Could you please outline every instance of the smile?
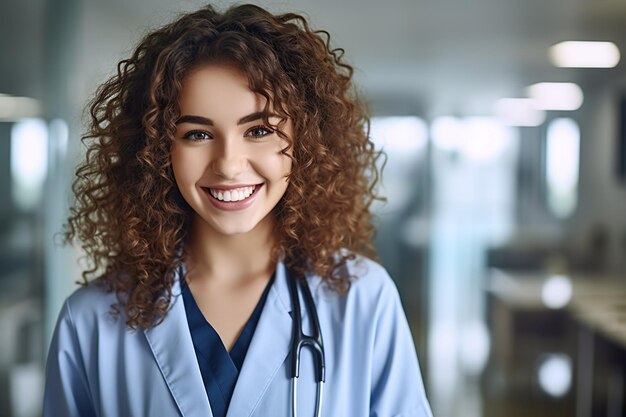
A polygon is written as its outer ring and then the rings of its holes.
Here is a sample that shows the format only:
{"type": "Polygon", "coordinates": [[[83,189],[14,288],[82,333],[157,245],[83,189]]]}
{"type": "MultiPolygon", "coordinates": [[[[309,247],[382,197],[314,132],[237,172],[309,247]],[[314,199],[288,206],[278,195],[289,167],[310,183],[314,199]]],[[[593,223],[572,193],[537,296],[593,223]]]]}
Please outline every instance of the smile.
{"type": "Polygon", "coordinates": [[[256,187],[257,186],[248,186],[250,187],[245,187],[227,190],[222,190],[210,188],[209,189],[210,194],[218,200],[227,202],[232,201],[241,201],[247,198],[252,195],[256,187]]]}
{"type": "Polygon", "coordinates": [[[239,210],[244,209],[251,205],[258,194],[258,191],[262,188],[264,184],[258,184],[239,188],[225,189],[202,187],[204,193],[212,204],[219,209],[224,210],[239,210]]]}

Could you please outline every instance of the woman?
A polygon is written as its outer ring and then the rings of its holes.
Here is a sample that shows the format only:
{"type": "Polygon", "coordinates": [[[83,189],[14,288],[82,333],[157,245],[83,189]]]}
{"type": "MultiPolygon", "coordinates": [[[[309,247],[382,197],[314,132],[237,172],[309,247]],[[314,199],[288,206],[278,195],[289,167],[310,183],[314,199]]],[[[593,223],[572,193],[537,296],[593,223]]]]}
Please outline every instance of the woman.
{"type": "Polygon", "coordinates": [[[326,416],[430,416],[411,335],[393,282],[382,267],[364,256],[373,256],[369,206],[374,197],[377,153],[367,135],[368,121],[362,103],[351,95],[352,68],[341,60],[342,50],[330,50],[325,32],[313,32],[301,16],[290,14],[275,16],[256,6],[243,4],[218,14],[211,6],[189,14],[146,36],[129,59],[120,62],[117,75],[101,86],[92,104],[87,159],[78,169],[73,189],[77,199],[65,232],[68,242],[78,237],[93,267],[85,272],[83,286],[68,298],[61,311],[48,357],[44,410],[45,416],[264,416],[311,415],[318,406],[326,416]],[[319,326],[324,352],[324,376],[317,351],[302,349],[296,386],[291,382],[293,326],[300,324],[296,299],[300,300],[303,333],[315,335],[319,326]],[[316,306],[308,306],[307,287],[316,306]]]}

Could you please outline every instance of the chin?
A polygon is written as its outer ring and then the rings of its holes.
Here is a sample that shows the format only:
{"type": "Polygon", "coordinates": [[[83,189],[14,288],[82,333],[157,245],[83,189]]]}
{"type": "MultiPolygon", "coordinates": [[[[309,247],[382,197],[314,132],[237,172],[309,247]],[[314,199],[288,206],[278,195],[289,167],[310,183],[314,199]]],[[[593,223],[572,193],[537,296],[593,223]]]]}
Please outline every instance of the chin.
{"type": "Polygon", "coordinates": [[[223,235],[242,235],[252,231],[256,224],[252,225],[239,223],[223,224],[225,223],[217,224],[209,222],[209,226],[217,232],[223,235]]]}
{"type": "Polygon", "coordinates": [[[227,229],[222,229],[217,231],[224,235],[231,236],[243,235],[251,231],[253,229],[234,228],[231,228],[227,229]]]}

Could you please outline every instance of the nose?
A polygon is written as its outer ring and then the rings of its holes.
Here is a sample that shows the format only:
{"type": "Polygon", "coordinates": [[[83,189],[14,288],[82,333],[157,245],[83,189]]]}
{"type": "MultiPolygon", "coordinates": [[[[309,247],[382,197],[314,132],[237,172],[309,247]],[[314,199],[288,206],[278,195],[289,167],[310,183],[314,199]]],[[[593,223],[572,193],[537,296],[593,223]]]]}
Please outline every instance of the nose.
{"type": "Polygon", "coordinates": [[[218,140],[212,150],[212,169],[215,174],[225,179],[235,179],[245,170],[247,163],[247,156],[243,144],[239,143],[239,141],[228,138],[224,138],[223,140],[218,140]]]}

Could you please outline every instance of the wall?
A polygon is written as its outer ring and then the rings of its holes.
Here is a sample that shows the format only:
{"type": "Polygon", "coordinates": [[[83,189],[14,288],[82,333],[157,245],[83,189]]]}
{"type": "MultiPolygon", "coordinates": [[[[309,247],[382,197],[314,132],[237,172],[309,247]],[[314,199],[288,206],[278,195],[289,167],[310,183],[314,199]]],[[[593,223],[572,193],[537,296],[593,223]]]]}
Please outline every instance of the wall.
{"type": "Polygon", "coordinates": [[[626,76],[609,82],[601,82],[590,88],[585,89],[586,96],[579,120],[581,127],[580,201],[577,210],[568,223],[567,242],[572,245],[583,246],[587,244],[588,235],[595,225],[601,225],[607,229],[609,250],[607,260],[607,266],[610,271],[626,274],[626,249],[624,245],[626,237],[626,183],[620,183],[616,175],[618,126],[618,97],[626,92],[626,76]]]}

